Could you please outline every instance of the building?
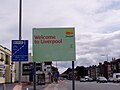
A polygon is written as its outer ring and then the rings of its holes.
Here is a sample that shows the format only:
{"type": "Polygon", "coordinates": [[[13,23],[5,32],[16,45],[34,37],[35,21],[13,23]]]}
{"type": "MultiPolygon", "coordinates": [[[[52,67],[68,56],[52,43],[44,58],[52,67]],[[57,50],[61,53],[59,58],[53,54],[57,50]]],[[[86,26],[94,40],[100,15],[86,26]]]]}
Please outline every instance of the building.
{"type": "Polygon", "coordinates": [[[88,76],[94,79],[95,81],[97,76],[98,76],[97,73],[98,69],[96,65],[92,65],[94,66],[90,66],[88,69],[88,76]]]}
{"type": "Polygon", "coordinates": [[[4,47],[0,45],[0,83],[10,83],[15,82],[15,62],[14,64],[11,60],[11,51],[5,47],[4,47]]]}
{"type": "MultiPolygon", "coordinates": [[[[24,82],[33,82],[34,68],[33,62],[32,59],[32,55],[33,54],[29,53],[28,60],[28,62],[24,61],[26,62],[20,62],[22,63],[21,68],[21,81],[24,82]]],[[[36,82],[38,77],[42,77],[42,79],[45,78],[45,83],[51,83],[51,70],[52,62],[36,62],[36,82]],[[41,73],[42,75],[43,76],[40,75],[41,73]]],[[[16,63],[16,80],[14,81],[19,82],[19,63],[16,63]]]]}
{"type": "Polygon", "coordinates": [[[107,68],[111,68],[109,63],[106,61],[102,64],[103,63],[101,63],[100,62],[98,66],[94,65],[89,67],[88,71],[88,75],[95,80],[96,80],[97,77],[102,76],[106,77],[108,79],[109,76],[107,75],[112,73],[110,73],[111,71],[108,72],[108,70],[112,70],[107,68]]]}
{"type": "Polygon", "coordinates": [[[120,58],[118,59],[114,59],[110,62],[112,66],[111,65],[113,73],[120,73],[120,58]]]}
{"type": "Polygon", "coordinates": [[[109,62],[105,61],[104,62],[103,64],[101,63],[100,62],[98,66],[95,65],[88,67],[88,75],[92,78],[94,79],[100,76],[103,76],[107,78],[108,80],[109,77],[113,77],[113,73],[120,73],[120,58],[118,59],[111,59],[113,60],[109,62]]]}

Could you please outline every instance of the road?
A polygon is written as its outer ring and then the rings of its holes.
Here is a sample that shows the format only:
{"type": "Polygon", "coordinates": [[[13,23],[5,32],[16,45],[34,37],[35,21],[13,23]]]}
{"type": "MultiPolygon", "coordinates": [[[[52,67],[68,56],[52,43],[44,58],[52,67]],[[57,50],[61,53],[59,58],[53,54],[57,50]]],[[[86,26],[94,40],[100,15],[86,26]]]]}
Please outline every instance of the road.
{"type": "Polygon", "coordinates": [[[103,83],[89,82],[79,82],[81,83],[77,82],[76,83],[76,90],[120,90],[120,82],[119,84],[117,83],[118,84],[114,83],[103,83]]]}
{"type": "MultiPolygon", "coordinates": [[[[89,82],[82,82],[76,81],[75,84],[76,82],[75,86],[75,90],[120,90],[120,83],[103,83],[89,82]]],[[[72,82],[70,81],[62,81],[57,84],[54,84],[54,83],[47,86],[46,88],[42,89],[43,90],[72,90],[72,82]]]]}
{"type": "MultiPolygon", "coordinates": [[[[120,90],[120,83],[103,83],[89,82],[83,82],[75,81],[75,90],[120,90]]],[[[72,90],[72,81],[67,80],[65,81],[60,81],[56,84],[57,83],[47,84],[49,85],[44,85],[40,86],[42,85],[37,86],[37,90],[72,90]]],[[[7,84],[6,86],[6,90],[13,90],[13,87],[16,85],[14,84],[7,84]]],[[[31,85],[32,86],[28,86],[23,89],[24,90],[33,90],[33,86],[31,85]],[[26,89],[27,88],[29,89],[26,89]]],[[[0,86],[0,90],[3,90],[3,88],[1,84],[0,86]]]]}

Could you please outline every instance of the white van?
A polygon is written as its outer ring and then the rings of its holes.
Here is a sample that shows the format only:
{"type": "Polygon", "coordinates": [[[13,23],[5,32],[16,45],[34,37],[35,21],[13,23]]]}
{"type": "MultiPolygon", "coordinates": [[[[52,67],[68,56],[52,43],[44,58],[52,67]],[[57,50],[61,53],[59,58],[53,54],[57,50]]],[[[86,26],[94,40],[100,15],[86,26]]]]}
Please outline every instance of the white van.
{"type": "Polygon", "coordinates": [[[120,73],[113,73],[113,82],[120,82],[120,73]]]}

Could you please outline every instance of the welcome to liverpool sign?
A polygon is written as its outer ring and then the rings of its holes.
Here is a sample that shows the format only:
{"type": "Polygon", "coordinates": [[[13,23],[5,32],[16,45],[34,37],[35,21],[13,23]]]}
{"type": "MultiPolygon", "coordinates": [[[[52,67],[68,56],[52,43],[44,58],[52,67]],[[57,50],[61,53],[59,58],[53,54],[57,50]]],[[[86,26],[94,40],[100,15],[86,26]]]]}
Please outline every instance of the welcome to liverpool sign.
{"type": "Polygon", "coordinates": [[[33,28],[33,61],[74,61],[76,59],[75,56],[75,32],[74,28],[33,28]]]}

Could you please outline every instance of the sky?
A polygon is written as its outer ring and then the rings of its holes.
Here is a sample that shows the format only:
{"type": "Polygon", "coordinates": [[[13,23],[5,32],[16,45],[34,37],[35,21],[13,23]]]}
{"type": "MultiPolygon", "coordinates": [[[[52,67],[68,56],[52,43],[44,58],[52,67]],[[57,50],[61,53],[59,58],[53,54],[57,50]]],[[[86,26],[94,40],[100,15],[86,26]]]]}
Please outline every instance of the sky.
{"type": "MultiPolygon", "coordinates": [[[[84,66],[97,65],[99,62],[103,62],[102,63],[106,60],[108,55],[108,61],[111,61],[113,57],[118,58],[120,57],[120,45],[119,47],[120,39],[120,0],[23,0],[22,5],[22,39],[29,40],[29,52],[32,52],[32,28],[43,28],[50,27],[48,28],[55,27],[75,27],[76,39],[76,56],[75,67],[78,66],[84,66]]],[[[19,38],[18,27],[19,29],[19,22],[18,24],[19,18],[19,0],[0,0],[0,37],[0,45],[6,47],[11,50],[11,40],[15,40],[19,38]]],[[[53,64],[58,67],[60,72],[64,72],[67,68],[71,67],[71,62],[54,62],[53,64]]]]}

